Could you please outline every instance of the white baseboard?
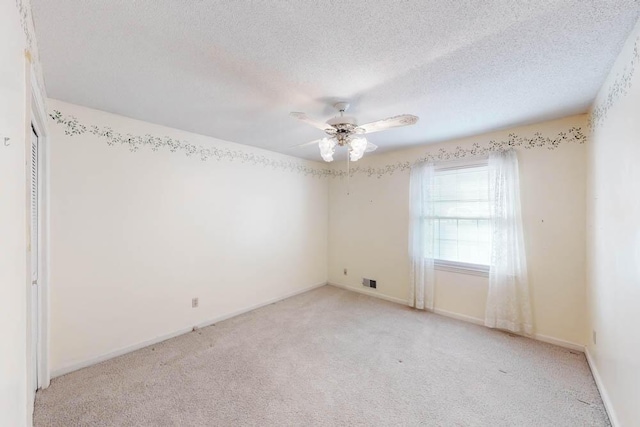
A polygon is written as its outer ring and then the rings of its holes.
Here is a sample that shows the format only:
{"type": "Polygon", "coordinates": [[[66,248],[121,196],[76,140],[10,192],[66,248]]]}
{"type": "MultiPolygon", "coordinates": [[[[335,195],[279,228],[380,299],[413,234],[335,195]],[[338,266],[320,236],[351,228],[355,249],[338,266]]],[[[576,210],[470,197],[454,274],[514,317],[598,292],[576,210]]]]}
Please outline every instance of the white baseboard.
{"type": "Polygon", "coordinates": [[[470,316],[449,311],[437,308],[434,308],[433,312],[440,315],[464,321],[482,326],[484,326],[484,320],[470,316]]]}
{"type": "Polygon", "coordinates": [[[87,367],[94,365],[119,356],[144,348],[192,331],[194,327],[199,328],[205,327],[254,310],[268,305],[312,290],[327,285],[327,281],[322,283],[291,292],[268,300],[264,302],[240,309],[217,317],[189,328],[185,328],[132,345],[80,362],[70,364],[52,371],[51,376],[53,378],[87,367]]]}
{"type": "MultiPolygon", "coordinates": [[[[529,338],[548,343],[579,352],[584,352],[584,347],[583,345],[560,339],[540,334],[535,334],[529,338]]],[[[479,325],[484,326],[484,320],[482,319],[457,313],[452,312],[436,308],[433,312],[444,316],[468,322],[479,325]]]]}
{"type": "Polygon", "coordinates": [[[371,296],[402,305],[408,305],[408,301],[399,298],[386,295],[370,288],[363,288],[350,286],[331,282],[327,282],[328,285],[367,295],[371,296]]]}
{"type": "MultiPolygon", "coordinates": [[[[264,302],[240,309],[214,318],[194,326],[198,328],[202,328],[254,310],[265,306],[309,291],[325,285],[329,285],[382,299],[391,302],[407,306],[408,301],[380,293],[374,290],[327,282],[323,282],[312,286],[270,299],[264,302]]],[[[83,361],[75,363],[53,370],[50,377],[54,378],[129,353],[192,331],[194,327],[186,328],[129,346],[83,361]]],[[[532,337],[537,340],[549,343],[573,350],[584,352],[584,347],[578,344],[543,335],[537,334],[532,337]]],[[[479,325],[484,325],[484,320],[474,317],[436,308],[433,313],[479,325]]],[[[606,395],[601,386],[595,368],[587,352],[587,357],[602,396],[609,412],[606,395]]],[[[614,416],[610,415],[613,424],[614,416]]]]}
{"type": "MultiPolygon", "coordinates": [[[[364,294],[403,305],[409,305],[408,301],[398,298],[389,296],[369,288],[362,288],[345,285],[329,282],[329,285],[355,292],[364,294]]],[[[540,334],[535,334],[529,338],[552,344],[575,351],[584,352],[584,346],[579,344],[556,338],[540,334]]],[[[431,311],[436,314],[475,324],[482,326],[484,326],[484,320],[479,318],[449,311],[437,308],[431,311]]]]}
{"type": "Polygon", "coordinates": [[[201,328],[213,325],[214,324],[237,316],[257,309],[276,302],[301,294],[326,285],[329,283],[323,281],[322,283],[313,285],[300,290],[297,290],[268,300],[264,302],[260,303],[223,315],[199,324],[196,328],[201,328]]]}
{"type": "Polygon", "coordinates": [[[566,348],[572,350],[584,353],[585,349],[584,345],[548,336],[536,333],[533,336],[534,339],[551,344],[566,348]]]}
{"type": "Polygon", "coordinates": [[[97,364],[122,355],[144,348],[150,345],[156,344],[186,333],[191,332],[194,328],[185,328],[163,335],[132,345],[95,357],[83,361],[70,364],[57,369],[52,370],[51,375],[52,379],[72,372],[78,370],[97,364]]]}
{"type": "Polygon", "coordinates": [[[604,385],[596,365],[589,351],[588,347],[585,347],[585,353],[588,364],[590,368],[595,381],[596,385],[601,397],[612,427],[619,427],[620,425],[612,405],[612,403],[604,385]]]}

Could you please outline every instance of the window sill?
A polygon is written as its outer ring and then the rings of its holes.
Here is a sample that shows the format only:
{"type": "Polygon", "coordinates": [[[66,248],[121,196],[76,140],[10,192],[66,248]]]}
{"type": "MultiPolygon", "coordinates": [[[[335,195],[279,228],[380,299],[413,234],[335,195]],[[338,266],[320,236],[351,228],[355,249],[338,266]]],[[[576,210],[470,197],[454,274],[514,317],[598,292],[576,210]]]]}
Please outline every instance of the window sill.
{"type": "Polygon", "coordinates": [[[473,275],[484,277],[488,277],[490,267],[487,265],[483,265],[459,262],[452,261],[438,260],[434,260],[434,267],[438,270],[451,272],[464,274],[473,275]]]}

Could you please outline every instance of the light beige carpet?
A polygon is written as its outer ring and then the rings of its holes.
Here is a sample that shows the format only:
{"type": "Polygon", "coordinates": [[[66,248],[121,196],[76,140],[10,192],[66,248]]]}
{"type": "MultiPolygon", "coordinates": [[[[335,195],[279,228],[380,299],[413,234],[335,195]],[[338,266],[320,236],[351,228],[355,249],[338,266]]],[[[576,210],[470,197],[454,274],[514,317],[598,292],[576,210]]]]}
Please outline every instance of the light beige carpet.
{"type": "Polygon", "coordinates": [[[296,426],[300,425],[441,426],[600,426],[610,425],[584,356],[562,348],[394,304],[330,286],[326,286],[258,310],[70,374],[54,379],[48,389],[37,393],[35,426],[296,426]]]}

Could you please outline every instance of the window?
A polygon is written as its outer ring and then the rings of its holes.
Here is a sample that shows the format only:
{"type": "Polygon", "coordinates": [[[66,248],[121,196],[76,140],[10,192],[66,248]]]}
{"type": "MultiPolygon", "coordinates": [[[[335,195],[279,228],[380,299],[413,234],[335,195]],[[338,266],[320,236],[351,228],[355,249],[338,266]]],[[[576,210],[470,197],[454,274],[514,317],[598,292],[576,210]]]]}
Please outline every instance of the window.
{"type": "Polygon", "coordinates": [[[489,176],[488,167],[486,163],[466,166],[436,168],[431,191],[433,207],[427,211],[432,215],[434,235],[434,257],[436,266],[441,269],[452,269],[480,273],[488,273],[490,258],[491,242],[489,202],[489,176]]]}

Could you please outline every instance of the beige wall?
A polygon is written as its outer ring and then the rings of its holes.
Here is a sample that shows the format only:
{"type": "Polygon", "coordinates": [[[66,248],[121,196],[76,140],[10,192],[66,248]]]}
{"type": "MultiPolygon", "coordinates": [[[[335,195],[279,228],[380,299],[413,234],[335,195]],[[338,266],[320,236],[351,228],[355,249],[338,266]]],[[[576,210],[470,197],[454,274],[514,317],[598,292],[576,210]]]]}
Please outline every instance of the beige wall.
{"type": "Polygon", "coordinates": [[[13,2],[1,2],[0,7],[0,56],[2,60],[0,82],[0,190],[0,262],[0,334],[2,341],[0,348],[0,425],[26,425],[27,401],[27,280],[26,209],[25,128],[27,107],[25,94],[26,80],[23,37],[18,15],[13,2]],[[11,138],[9,148],[3,145],[5,135],[11,138]]]}
{"type": "MultiPolygon", "coordinates": [[[[518,148],[521,178],[524,229],[536,331],[540,339],[583,345],[586,339],[585,322],[585,144],[566,142],[552,150],[546,147],[518,148]]],[[[397,170],[392,174],[370,176],[366,173],[355,173],[350,182],[350,195],[346,195],[346,179],[334,178],[330,182],[329,282],[362,290],[361,277],[378,279],[378,289],[370,292],[401,302],[407,302],[409,279],[408,238],[409,172],[397,170]],[[343,276],[343,268],[348,268],[348,276],[343,276]]],[[[504,141],[511,132],[523,137],[534,137],[536,132],[553,139],[573,127],[579,127],[586,133],[587,117],[583,115],[439,144],[427,145],[412,149],[386,154],[366,156],[354,166],[362,168],[384,168],[388,165],[410,161],[442,149],[453,151],[458,146],[469,148],[474,142],[486,147],[490,140],[504,141]]],[[[437,311],[476,321],[483,319],[488,283],[488,278],[442,271],[436,273],[435,307],[437,311]]]]}
{"type": "Polygon", "coordinates": [[[640,324],[640,168],[638,164],[640,151],[640,22],[625,45],[598,96],[592,112],[593,130],[588,152],[588,229],[587,251],[588,257],[587,284],[591,330],[596,333],[596,342],[590,337],[588,348],[597,379],[601,382],[601,393],[610,410],[612,420],[621,426],[638,426],[640,421],[640,334],[637,329],[640,324]]]}
{"type": "MultiPolygon", "coordinates": [[[[64,126],[50,121],[54,141],[52,163],[52,321],[52,368],[54,375],[112,353],[156,339],[325,282],[327,271],[328,184],[326,179],[282,168],[234,160],[201,160],[197,153],[188,157],[181,149],[173,153],[165,147],[155,151],[143,146],[136,153],[121,145],[109,146],[105,139],[87,132],[81,135],[66,136],[64,126]],[[199,309],[191,308],[191,299],[199,297],[199,309]]],[[[77,118],[80,125],[108,126],[121,134],[165,136],[205,147],[215,147],[316,169],[325,167],[320,164],[138,121],[49,99],[49,108],[77,118]]]]}
{"type": "Polygon", "coordinates": [[[28,250],[28,186],[27,157],[30,149],[29,136],[31,87],[30,82],[32,62],[36,78],[41,81],[35,38],[25,36],[33,33],[29,2],[25,0],[16,2],[0,2],[0,314],[0,336],[2,340],[0,347],[0,426],[31,426],[34,392],[30,387],[33,373],[31,358],[30,292],[28,250]],[[8,147],[4,145],[4,137],[10,138],[8,147]]]}

